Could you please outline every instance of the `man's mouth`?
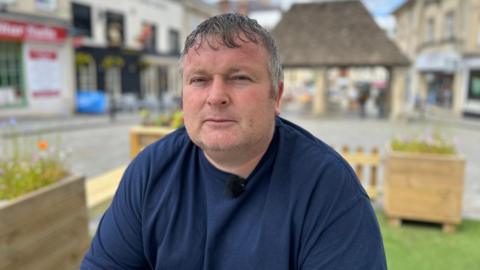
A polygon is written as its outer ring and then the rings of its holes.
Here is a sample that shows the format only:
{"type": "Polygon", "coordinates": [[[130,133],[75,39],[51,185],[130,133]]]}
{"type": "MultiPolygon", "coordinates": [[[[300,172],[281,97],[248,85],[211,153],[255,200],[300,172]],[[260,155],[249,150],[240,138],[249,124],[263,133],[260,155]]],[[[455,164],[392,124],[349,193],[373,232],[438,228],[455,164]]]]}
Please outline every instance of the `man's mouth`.
{"type": "Polygon", "coordinates": [[[226,118],[209,118],[205,119],[204,123],[208,125],[217,126],[226,126],[235,123],[236,121],[232,119],[226,118]]]}

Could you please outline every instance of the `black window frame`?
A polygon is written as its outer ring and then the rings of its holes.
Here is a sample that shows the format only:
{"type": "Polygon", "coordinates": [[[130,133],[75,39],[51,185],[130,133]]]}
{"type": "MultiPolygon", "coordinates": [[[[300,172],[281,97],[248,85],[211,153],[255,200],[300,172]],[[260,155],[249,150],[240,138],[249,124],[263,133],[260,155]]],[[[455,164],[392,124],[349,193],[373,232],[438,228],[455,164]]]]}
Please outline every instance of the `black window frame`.
{"type": "Polygon", "coordinates": [[[169,53],[172,54],[179,55],[180,53],[180,46],[179,42],[180,40],[179,31],[175,29],[169,29],[169,53]]]}
{"type": "Polygon", "coordinates": [[[480,100],[480,95],[476,96],[473,93],[473,83],[474,77],[480,80],[480,70],[471,70],[469,75],[468,90],[468,94],[467,92],[468,99],[476,100],[480,100]]]}
{"type": "Polygon", "coordinates": [[[83,36],[92,37],[92,10],[90,6],[73,2],[71,4],[72,12],[72,16],[74,31],[74,36],[83,36]]]}

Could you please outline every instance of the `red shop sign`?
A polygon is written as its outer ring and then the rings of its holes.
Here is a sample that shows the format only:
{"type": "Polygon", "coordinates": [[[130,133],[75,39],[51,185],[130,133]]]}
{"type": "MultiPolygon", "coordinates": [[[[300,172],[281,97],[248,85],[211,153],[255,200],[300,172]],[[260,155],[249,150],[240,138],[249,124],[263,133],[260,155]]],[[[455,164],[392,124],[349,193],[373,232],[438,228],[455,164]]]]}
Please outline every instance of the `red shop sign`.
{"type": "Polygon", "coordinates": [[[57,56],[56,52],[52,51],[31,50],[30,50],[29,52],[30,58],[35,59],[43,59],[54,60],[58,57],[57,56]]]}
{"type": "Polygon", "coordinates": [[[65,28],[28,23],[8,20],[0,19],[0,39],[8,40],[23,41],[34,41],[51,42],[58,43],[62,42],[66,39],[67,35],[67,31],[65,28]]]}

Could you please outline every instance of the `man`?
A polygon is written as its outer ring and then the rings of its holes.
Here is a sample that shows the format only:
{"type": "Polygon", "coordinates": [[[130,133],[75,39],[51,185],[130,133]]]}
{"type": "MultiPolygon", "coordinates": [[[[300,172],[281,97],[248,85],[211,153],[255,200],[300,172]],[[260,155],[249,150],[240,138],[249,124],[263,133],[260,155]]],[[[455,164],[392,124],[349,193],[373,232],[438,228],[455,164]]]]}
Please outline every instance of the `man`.
{"type": "Polygon", "coordinates": [[[184,127],[143,150],[126,171],[111,206],[102,218],[91,247],[84,259],[81,269],[243,269],[266,269],[270,270],[295,269],[386,269],[383,245],[377,222],[368,198],[352,170],[342,158],[329,147],[298,126],[278,117],[280,100],[283,91],[282,70],[273,38],[255,21],[236,14],[227,14],[213,17],[202,23],[187,38],[182,57],[184,127]]]}

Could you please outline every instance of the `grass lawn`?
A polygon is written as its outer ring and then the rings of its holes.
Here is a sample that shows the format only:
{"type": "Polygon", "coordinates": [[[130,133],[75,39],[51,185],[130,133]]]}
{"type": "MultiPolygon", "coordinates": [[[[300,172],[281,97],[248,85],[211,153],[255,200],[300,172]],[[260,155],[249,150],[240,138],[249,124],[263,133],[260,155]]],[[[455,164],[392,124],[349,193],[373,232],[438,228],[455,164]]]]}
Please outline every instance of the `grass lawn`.
{"type": "Polygon", "coordinates": [[[388,266],[389,270],[421,270],[425,269],[444,270],[463,270],[480,269],[480,221],[464,220],[461,225],[457,228],[457,232],[453,234],[446,234],[442,232],[440,226],[430,226],[426,224],[412,223],[403,224],[400,228],[395,228],[388,225],[385,218],[382,213],[377,213],[383,236],[388,266]]]}

